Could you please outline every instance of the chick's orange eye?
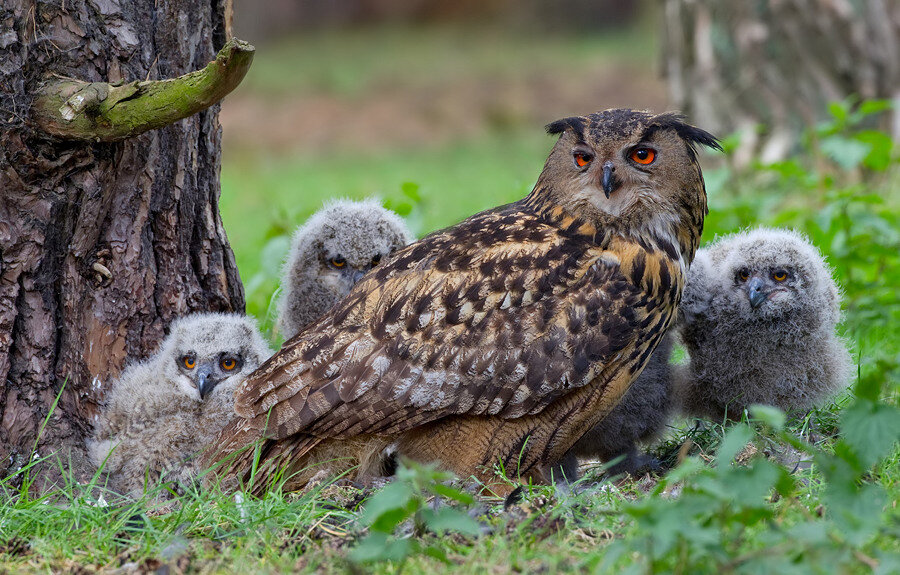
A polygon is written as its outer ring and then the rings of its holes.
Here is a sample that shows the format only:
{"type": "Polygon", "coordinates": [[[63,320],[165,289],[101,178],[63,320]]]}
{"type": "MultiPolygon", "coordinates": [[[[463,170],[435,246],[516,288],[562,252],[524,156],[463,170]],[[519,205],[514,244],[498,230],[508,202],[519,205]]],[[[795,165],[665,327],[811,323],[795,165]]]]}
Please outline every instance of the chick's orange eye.
{"type": "Polygon", "coordinates": [[[194,368],[196,364],[196,359],[191,356],[183,356],[182,361],[183,365],[188,369],[192,369],[194,368]]]}
{"type": "Polygon", "coordinates": [[[749,278],[749,271],[745,269],[741,269],[739,272],[739,276],[742,281],[747,281],[749,278]]]}
{"type": "Polygon", "coordinates": [[[630,159],[638,164],[647,165],[651,164],[655,159],[655,151],[650,148],[637,148],[631,152],[630,159]]]}
{"type": "Polygon", "coordinates": [[[382,256],[380,254],[376,254],[371,260],[371,264],[373,267],[378,265],[380,263],[381,259],[382,256]]]}
{"type": "Polygon", "coordinates": [[[585,167],[593,160],[593,156],[591,154],[584,152],[574,152],[573,156],[575,163],[578,167],[585,167]]]}
{"type": "Polygon", "coordinates": [[[346,264],[346,260],[342,257],[340,256],[336,256],[330,260],[330,264],[334,267],[337,268],[341,268],[345,266],[346,264]]]}
{"type": "Polygon", "coordinates": [[[230,358],[225,358],[221,360],[220,364],[223,370],[229,371],[234,369],[237,363],[234,359],[230,358]]]}
{"type": "Polygon", "coordinates": [[[772,277],[775,281],[782,282],[786,280],[787,276],[787,272],[783,270],[775,270],[777,271],[773,272],[772,277]]]}

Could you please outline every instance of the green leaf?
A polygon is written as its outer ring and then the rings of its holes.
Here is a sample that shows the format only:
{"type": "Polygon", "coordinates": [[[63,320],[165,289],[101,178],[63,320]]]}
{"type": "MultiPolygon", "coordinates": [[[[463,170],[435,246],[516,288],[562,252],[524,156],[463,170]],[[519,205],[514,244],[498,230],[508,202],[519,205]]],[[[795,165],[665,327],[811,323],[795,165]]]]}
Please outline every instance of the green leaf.
{"type": "Polygon", "coordinates": [[[668,473],[665,478],[669,483],[673,483],[686,480],[686,478],[694,476],[707,470],[706,465],[697,457],[687,457],[680,465],[668,473]]]}
{"type": "Polygon", "coordinates": [[[853,169],[859,166],[871,151],[871,145],[856,140],[841,136],[836,135],[824,138],[820,143],[820,148],[825,155],[839,166],[845,169],[853,169]]]}
{"type": "Polygon", "coordinates": [[[893,104],[891,100],[883,99],[870,99],[862,102],[859,107],[859,112],[865,116],[877,114],[889,110],[893,108],[893,104]]]}
{"type": "Polygon", "coordinates": [[[845,101],[836,101],[828,104],[828,110],[832,117],[839,123],[845,123],[848,117],[850,109],[848,103],[845,101]]]}
{"type": "Polygon", "coordinates": [[[797,482],[792,473],[783,467],[778,465],[779,476],[774,486],[776,491],[783,497],[790,497],[795,491],[797,487],[797,482]]]}
{"type": "Polygon", "coordinates": [[[363,563],[386,560],[395,561],[401,561],[407,557],[412,550],[412,543],[407,539],[399,539],[391,538],[385,533],[371,533],[351,550],[348,556],[354,562],[363,563]]]}
{"type": "Polygon", "coordinates": [[[465,513],[453,508],[447,507],[443,507],[435,511],[431,509],[424,509],[421,514],[424,524],[430,530],[442,534],[446,532],[457,532],[462,534],[475,536],[481,534],[481,528],[480,524],[465,513]]]}
{"type": "Polygon", "coordinates": [[[830,542],[825,522],[819,521],[807,521],[809,522],[800,523],[789,528],[787,532],[791,540],[811,545],[822,545],[830,542]]]}
{"type": "Polygon", "coordinates": [[[858,489],[854,486],[829,484],[825,492],[824,499],[828,511],[834,521],[839,527],[844,538],[853,545],[863,545],[878,531],[882,521],[882,511],[887,501],[887,497],[884,491],[880,486],[872,485],[864,485],[858,489]]]}
{"type": "Polygon", "coordinates": [[[731,496],[731,500],[734,504],[749,507],[759,507],[765,504],[764,498],[770,493],[780,477],[779,467],[768,461],[762,459],[754,461],[752,466],[746,467],[737,467],[730,470],[727,479],[722,481],[731,496]]]}
{"type": "Polygon", "coordinates": [[[841,428],[844,439],[855,453],[864,467],[869,468],[883,457],[889,454],[895,444],[900,438],[900,408],[866,400],[860,400],[844,411],[841,420],[841,428]]]}
{"type": "Polygon", "coordinates": [[[717,456],[717,468],[721,471],[729,468],[736,455],[749,443],[753,436],[752,430],[745,424],[738,424],[733,427],[727,432],[720,445],[717,456]]]}
{"type": "Polygon", "coordinates": [[[372,531],[377,532],[381,532],[387,534],[392,533],[397,526],[411,515],[408,509],[400,507],[401,508],[386,509],[379,514],[374,519],[369,526],[372,531]]]}
{"type": "Polygon", "coordinates": [[[767,425],[777,431],[782,430],[786,421],[786,417],[783,411],[775,407],[761,404],[754,404],[749,407],[750,414],[757,420],[767,425]]]}
{"type": "Polygon", "coordinates": [[[411,199],[414,203],[418,203],[422,201],[422,197],[419,191],[420,187],[417,183],[408,181],[401,184],[401,192],[407,197],[411,199]]]}
{"type": "Polygon", "coordinates": [[[428,487],[433,493],[461,503],[467,505],[473,504],[475,500],[472,495],[441,483],[435,483],[428,487]]]}
{"type": "Polygon", "coordinates": [[[893,146],[893,141],[889,135],[883,132],[875,130],[867,130],[859,132],[855,135],[855,139],[869,146],[869,151],[863,161],[864,165],[868,168],[877,171],[884,171],[891,165],[893,146]]]}
{"type": "Polygon", "coordinates": [[[386,486],[366,501],[359,521],[364,525],[371,526],[384,514],[390,513],[389,519],[394,519],[396,515],[395,510],[402,510],[406,517],[411,513],[408,507],[414,495],[412,487],[407,482],[395,481],[386,486]]]}

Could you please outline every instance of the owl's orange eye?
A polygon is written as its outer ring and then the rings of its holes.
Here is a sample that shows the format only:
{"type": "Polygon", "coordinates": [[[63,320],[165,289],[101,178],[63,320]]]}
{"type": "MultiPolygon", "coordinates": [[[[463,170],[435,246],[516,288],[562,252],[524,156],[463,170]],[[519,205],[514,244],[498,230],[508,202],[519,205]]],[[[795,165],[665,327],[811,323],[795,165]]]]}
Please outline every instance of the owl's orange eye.
{"type": "Polygon", "coordinates": [[[746,269],[741,269],[738,273],[739,278],[743,281],[747,281],[749,278],[749,271],[746,269]]]}
{"type": "Polygon", "coordinates": [[[780,282],[786,281],[788,273],[784,270],[777,270],[773,272],[772,277],[775,281],[780,282]]]}
{"type": "Polygon", "coordinates": [[[655,159],[655,152],[652,148],[640,147],[642,148],[637,148],[631,152],[630,159],[638,164],[647,165],[651,164],[655,159]]]}
{"type": "Polygon", "coordinates": [[[188,369],[193,369],[196,365],[196,360],[193,356],[187,355],[182,357],[182,362],[184,366],[188,369]]]}
{"type": "Polygon", "coordinates": [[[223,370],[228,371],[234,370],[237,364],[236,359],[230,358],[223,358],[220,363],[223,370]]]}
{"type": "Polygon", "coordinates": [[[371,267],[377,266],[380,262],[382,257],[381,254],[377,254],[372,258],[371,263],[371,267]]]}
{"type": "Polygon", "coordinates": [[[336,268],[343,268],[346,264],[346,260],[342,256],[338,255],[338,256],[332,258],[329,263],[336,268]]]}
{"type": "Polygon", "coordinates": [[[588,165],[593,159],[593,155],[589,153],[580,151],[573,152],[574,163],[579,167],[584,167],[588,165]]]}

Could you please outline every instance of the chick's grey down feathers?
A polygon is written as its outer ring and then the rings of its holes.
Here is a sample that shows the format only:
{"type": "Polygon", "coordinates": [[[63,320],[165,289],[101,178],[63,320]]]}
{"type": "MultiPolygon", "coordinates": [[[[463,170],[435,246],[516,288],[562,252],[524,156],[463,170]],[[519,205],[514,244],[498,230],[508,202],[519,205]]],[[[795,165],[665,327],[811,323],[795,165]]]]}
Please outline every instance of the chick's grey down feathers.
{"type": "Polygon", "coordinates": [[[391,253],[411,242],[414,238],[401,218],[393,212],[384,208],[375,198],[361,201],[337,200],[329,202],[295,231],[283,271],[281,286],[282,295],[279,301],[277,326],[284,338],[288,340],[347,295],[352,287],[368,270],[386,260],[391,253]],[[339,269],[331,263],[336,257],[343,263],[339,269]]]}
{"type": "MultiPolygon", "coordinates": [[[[403,248],[359,281],[341,302],[291,340],[237,389],[235,407],[239,418],[222,433],[221,455],[237,453],[232,471],[245,478],[253,465],[252,450],[243,449],[261,439],[257,486],[273,480],[284,462],[288,471],[305,469],[316,448],[366,436],[386,439],[399,454],[420,461],[435,461],[460,476],[476,475],[487,483],[497,484],[492,469],[498,462],[540,482],[540,469],[556,461],[622,397],[674,321],[685,270],[697,248],[706,211],[706,197],[695,145],[717,145],[713,137],[677,116],[619,109],[553,122],[547,130],[560,135],[531,194],[519,201],[484,212],[403,248]],[[656,151],[650,162],[638,163],[650,154],[634,155],[647,147],[656,151]]],[[[303,486],[300,478],[286,487],[303,486]]]]}
{"type": "Polygon", "coordinates": [[[95,427],[95,433],[88,443],[88,454],[94,464],[107,472],[113,489],[136,496],[145,488],[145,475],[152,483],[161,479],[187,481],[199,470],[196,456],[210,445],[233,415],[234,388],[272,353],[252,319],[237,314],[199,313],[180,318],[171,324],[168,336],[161,342],[159,350],[148,359],[128,366],[110,388],[95,427]],[[193,370],[184,365],[185,357],[194,364],[193,370]],[[229,372],[222,365],[230,366],[233,360],[234,366],[229,372]],[[199,384],[202,379],[204,389],[202,398],[199,384]]]}
{"type": "Polygon", "coordinates": [[[803,410],[818,406],[850,382],[853,363],[845,345],[835,332],[840,318],[840,292],[823,257],[803,236],[790,230],[759,228],[721,238],[704,250],[700,250],[688,276],[681,309],[680,334],[690,356],[689,375],[678,379],[677,400],[686,414],[721,420],[726,417],[739,418],[743,410],[756,403],[774,406],[786,411],[803,410]]]}

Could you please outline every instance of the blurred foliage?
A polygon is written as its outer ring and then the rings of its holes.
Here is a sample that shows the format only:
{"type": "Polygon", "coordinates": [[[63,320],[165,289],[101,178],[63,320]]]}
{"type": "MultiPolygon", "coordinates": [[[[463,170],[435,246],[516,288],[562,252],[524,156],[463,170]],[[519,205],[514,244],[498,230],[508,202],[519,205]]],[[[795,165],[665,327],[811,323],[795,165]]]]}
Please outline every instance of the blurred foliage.
{"type": "MultiPolygon", "coordinates": [[[[757,164],[751,170],[739,171],[728,165],[706,172],[710,211],[704,234],[706,239],[741,228],[763,225],[788,227],[804,232],[827,257],[844,292],[845,332],[860,345],[859,353],[883,352],[886,337],[895,352],[900,344],[900,233],[900,173],[896,148],[888,135],[871,127],[878,115],[890,108],[890,102],[848,100],[830,105],[831,119],[811,129],[803,137],[803,148],[788,160],[766,165],[757,164]]],[[[736,139],[725,140],[727,150],[736,139]]]]}

